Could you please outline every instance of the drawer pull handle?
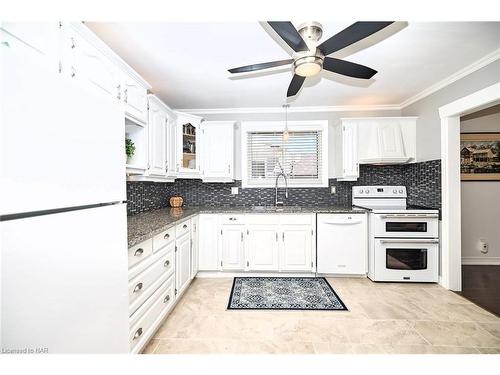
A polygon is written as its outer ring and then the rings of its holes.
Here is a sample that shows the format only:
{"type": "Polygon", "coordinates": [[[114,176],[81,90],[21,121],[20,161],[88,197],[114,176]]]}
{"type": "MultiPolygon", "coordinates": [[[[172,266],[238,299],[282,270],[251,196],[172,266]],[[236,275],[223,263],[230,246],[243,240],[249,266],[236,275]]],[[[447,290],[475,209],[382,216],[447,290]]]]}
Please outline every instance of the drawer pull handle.
{"type": "Polygon", "coordinates": [[[168,260],[166,260],[164,264],[164,267],[168,267],[170,265],[170,261],[168,260]]]}
{"type": "Polygon", "coordinates": [[[164,299],[164,303],[168,303],[170,301],[170,297],[168,294],[164,299]]]}
{"type": "Polygon", "coordinates": [[[133,293],[137,293],[142,290],[143,286],[143,283],[141,282],[137,284],[134,288],[133,293]]]}
{"type": "Polygon", "coordinates": [[[144,251],[142,248],[140,248],[136,250],[134,254],[134,256],[138,257],[143,255],[144,251]]]}
{"type": "Polygon", "coordinates": [[[234,217],[230,217],[229,220],[231,221],[235,221],[238,220],[234,217]]]}
{"type": "Polygon", "coordinates": [[[183,227],[185,230],[187,228],[187,224],[184,224],[183,227]]]}
{"type": "Polygon", "coordinates": [[[135,340],[139,338],[142,334],[143,333],[143,329],[141,328],[139,328],[135,333],[133,337],[133,340],[135,340]]]}
{"type": "Polygon", "coordinates": [[[169,232],[168,234],[167,232],[164,236],[164,239],[168,239],[170,236],[169,232]]]}

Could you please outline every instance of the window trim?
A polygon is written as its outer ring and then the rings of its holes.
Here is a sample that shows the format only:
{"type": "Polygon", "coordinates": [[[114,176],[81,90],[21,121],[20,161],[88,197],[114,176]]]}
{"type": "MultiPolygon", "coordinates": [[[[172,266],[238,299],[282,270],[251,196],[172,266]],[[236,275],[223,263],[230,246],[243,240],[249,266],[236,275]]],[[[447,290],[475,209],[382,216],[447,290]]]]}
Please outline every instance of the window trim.
{"type": "MultiPolygon", "coordinates": [[[[321,180],[317,183],[312,183],[308,181],[301,183],[295,180],[290,188],[317,187],[328,187],[328,163],[329,159],[328,154],[328,120],[313,120],[309,121],[288,121],[288,131],[321,131],[322,164],[321,169],[321,180]]],[[[247,148],[248,133],[257,131],[272,132],[274,131],[279,132],[284,130],[285,125],[285,121],[243,121],[241,124],[241,170],[242,188],[264,188],[275,187],[275,184],[265,183],[257,185],[254,184],[248,185],[248,159],[247,148]]],[[[282,186],[282,181],[279,186],[282,186]]]]}

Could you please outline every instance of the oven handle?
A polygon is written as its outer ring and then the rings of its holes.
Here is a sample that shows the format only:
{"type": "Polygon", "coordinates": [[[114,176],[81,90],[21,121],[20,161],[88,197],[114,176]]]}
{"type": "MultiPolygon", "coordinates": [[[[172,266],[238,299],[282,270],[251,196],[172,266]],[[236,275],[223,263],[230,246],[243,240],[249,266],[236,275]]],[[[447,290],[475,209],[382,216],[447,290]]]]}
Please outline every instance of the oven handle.
{"type": "Polygon", "coordinates": [[[350,220],[340,220],[336,221],[326,221],[320,222],[324,224],[335,225],[351,225],[360,224],[363,222],[360,220],[354,220],[356,221],[350,220]]]}
{"type": "Polygon", "coordinates": [[[387,218],[433,218],[437,218],[440,216],[437,214],[386,214],[384,215],[380,215],[380,218],[384,219],[387,218]]]}
{"type": "Polygon", "coordinates": [[[438,244],[440,240],[436,239],[384,239],[379,241],[382,243],[423,243],[438,244]]]}

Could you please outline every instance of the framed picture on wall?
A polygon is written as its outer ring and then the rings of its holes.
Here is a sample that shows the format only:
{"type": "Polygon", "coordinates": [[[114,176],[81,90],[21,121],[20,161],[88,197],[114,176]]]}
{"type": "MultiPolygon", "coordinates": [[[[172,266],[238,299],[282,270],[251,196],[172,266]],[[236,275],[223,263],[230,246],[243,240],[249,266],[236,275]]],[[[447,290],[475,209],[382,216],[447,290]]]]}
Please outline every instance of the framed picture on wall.
{"type": "Polygon", "coordinates": [[[461,181],[477,181],[500,180],[500,133],[461,133],[460,157],[461,163],[461,181]]]}

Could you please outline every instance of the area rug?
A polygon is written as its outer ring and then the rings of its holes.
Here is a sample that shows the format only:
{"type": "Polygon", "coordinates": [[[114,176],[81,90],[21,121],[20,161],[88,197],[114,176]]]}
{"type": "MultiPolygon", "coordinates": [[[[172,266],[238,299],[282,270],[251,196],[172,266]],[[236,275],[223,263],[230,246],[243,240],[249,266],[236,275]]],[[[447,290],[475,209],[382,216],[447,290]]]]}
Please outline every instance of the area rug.
{"type": "Polygon", "coordinates": [[[297,310],[348,310],[325,278],[321,277],[317,278],[309,277],[235,277],[231,291],[228,309],[297,310]]]}

